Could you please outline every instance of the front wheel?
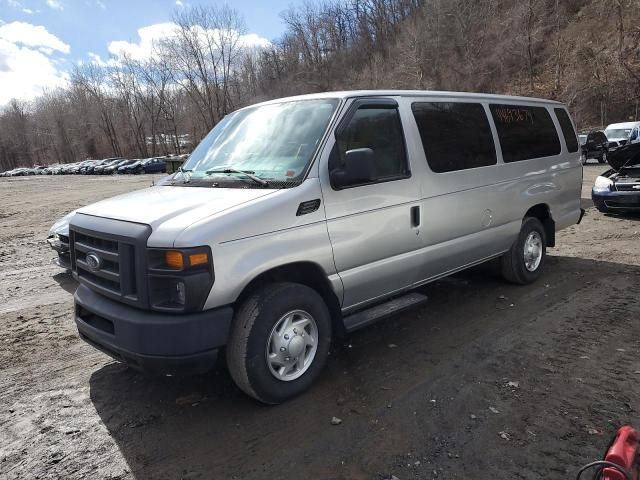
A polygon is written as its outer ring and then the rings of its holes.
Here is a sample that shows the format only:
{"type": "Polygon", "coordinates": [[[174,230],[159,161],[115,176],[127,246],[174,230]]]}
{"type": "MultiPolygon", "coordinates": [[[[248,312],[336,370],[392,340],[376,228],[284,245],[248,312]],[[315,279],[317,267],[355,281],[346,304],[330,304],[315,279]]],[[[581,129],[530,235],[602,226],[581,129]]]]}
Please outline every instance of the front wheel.
{"type": "Polygon", "coordinates": [[[329,350],[331,335],[331,321],[329,311],[321,296],[314,290],[304,285],[284,282],[265,286],[247,298],[238,309],[233,322],[226,353],[229,371],[237,386],[247,394],[264,403],[277,404],[302,393],[317,379],[325,363],[329,350]]]}
{"type": "Polygon", "coordinates": [[[509,282],[519,284],[528,284],[534,282],[540,275],[546,259],[546,237],[543,225],[538,218],[528,217],[524,219],[519,236],[509,251],[504,254],[501,258],[501,268],[503,277],[509,282]]]}

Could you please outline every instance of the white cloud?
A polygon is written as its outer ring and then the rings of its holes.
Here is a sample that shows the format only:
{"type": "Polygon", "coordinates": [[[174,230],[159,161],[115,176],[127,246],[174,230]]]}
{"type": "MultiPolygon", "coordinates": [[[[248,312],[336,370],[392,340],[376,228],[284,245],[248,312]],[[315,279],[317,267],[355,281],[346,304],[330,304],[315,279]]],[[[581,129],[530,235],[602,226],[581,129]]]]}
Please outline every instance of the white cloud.
{"type": "Polygon", "coordinates": [[[35,12],[32,10],[27,8],[23,8],[22,11],[27,14],[31,15],[35,12]]]}
{"type": "Polygon", "coordinates": [[[16,8],[21,8],[22,6],[19,1],[15,0],[7,0],[7,4],[11,7],[16,8]]]}
{"type": "Polygon", "coordinates": [[[150,58],[153,53],[154,45],[163,40],[172,37],[175,33],[177,26],[171,22],[165,22],[151,25],[138,29],[139,40],[137,43],[125,41],[112,41],[108,46],[108,51],[117,57],[126,55],[136,60],[144,60],[150,58]]]}
{"type": "Polygon", "coordinates": [[[249,33],[251,34],[242,35],[239,42],[241,46],[246,47],[260,47],[258,48],[269,47],[271,44],[271,42],[255,33],[249,33]]]}
{"type": "Polygon", "coordinates": [[[100,0],[96,0],[96,5],[103,10],[106,10],[107,8],[105,4],[100,0]]]}
{"type": "Polygon", "coordinates": [[[46,0],[47,5],[51,8],[53,9],[60,10],[64,10],[64,7],[61,0],[46,0]]]}
{"type": "MultiPolygon", "coordinates": [[[[88,56],[92,64],[102,67],[117,67],[121,66],[121,62],[117,59],[113,57],[106,60],[102,59],[102,57],[94,52],[88,52],[88,56]]],[[[78,62],[81,64],[83,62],[78,62]]]]}
{"type": "Polygon", "coordinates": [[[64,86],[68,83],[69,77],[67,73],[58,69],[58,59],[51,56],[56,53],[69,54],[70,47],[41,26],[37,26],[22,22],[14,22],[7,24],[0,24],[0,106],[6,104],[10,99],[15,98],[30,100],[41,94],[44,89],[52,89],[64,86]]]}
{"type": "Polygon", "coordinates": [[[180,7],[184,7],[184,5],[183,1],[179,0],[176,0],[175,3],[176,6],[180,7]]]}
{"type": "Polygon", "coordinates": [[[68,73],[59,71],[49,57],[40,51],[20,46],[0,38],[0,105],[4,105],[14,98],[29,100],[34,98],[42,93],[44,89],[52,89],[65,86],[68,81],[68,73]]]}
{"type": "Polygon", "coordinates": [[[30,47],[44,47],[67,54],[70,52],[70,46],[51,33],[43,26],[37,26],[29,23],[16,21],[11,23],[0,25],[0,39],[3,39],[14,44],[21,44],[30,47]]]}
{"type": "MultiPolygon", "coordinates": [[[[122,40],[109,42],[108,50],[113,56],[120,57],[126,55],[135,60],[144,60],[153,57],[154,46],[163,40],[168,39],[175,35],[178,26],[172,22],[166,22],[151,25],[138,29],[139,40],[136,42],[131,42],[122,40]]],[[[246,48],[257,47],[266,47],[271,44],[268,40],[254,33],[244,35],[240,35],[239,45],[246,48]]],[[[198,35],[205,35],[205,31],[201,28],[198,35]]]]}

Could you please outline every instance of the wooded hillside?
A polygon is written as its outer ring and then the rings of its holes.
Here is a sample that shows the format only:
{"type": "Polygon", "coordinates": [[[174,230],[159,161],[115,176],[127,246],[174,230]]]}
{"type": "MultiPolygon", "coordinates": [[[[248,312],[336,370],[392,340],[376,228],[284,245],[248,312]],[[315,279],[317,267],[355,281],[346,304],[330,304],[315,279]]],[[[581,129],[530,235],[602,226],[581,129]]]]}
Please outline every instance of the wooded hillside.
{"type": "Polygon", "coordinates": [[[268,47],[257,49],[242,44],[241,35],[247,31],[242,17],[230,7],[193,8],[174,15],[175,34],[156,45],[153,57],[140,61],[124,56],[77,66],[66,89],[47,92],[31,103],[13,101],[0,112],[0,171],[22,165],[45,164],[111,156],[142,157],[182,151],[191,147],[180,139],[197,143],[226,113],[259,100],[308,92],[361,88],[406,88],[503,93],[559,99],[568,104],[580,129],[638,118],[638,92],[640,88],[640,0],[328,0],[307,3],[282,13],[286,33],[268,47]]]}

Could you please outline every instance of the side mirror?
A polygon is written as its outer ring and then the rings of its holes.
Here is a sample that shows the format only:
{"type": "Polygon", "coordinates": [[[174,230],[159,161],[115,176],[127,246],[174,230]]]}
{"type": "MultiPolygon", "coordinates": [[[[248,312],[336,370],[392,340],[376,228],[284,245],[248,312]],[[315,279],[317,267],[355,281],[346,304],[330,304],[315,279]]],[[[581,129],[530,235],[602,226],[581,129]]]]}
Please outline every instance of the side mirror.
{"type": "Polygon", "coordinates": [[[333,185],[339,188],[372,182],[376,179],[375,159],[373,150],[369,148],[359,148],[350,150],[345,153],[345,158],[344,165],[331,171],[331,180],[333,185]]]}

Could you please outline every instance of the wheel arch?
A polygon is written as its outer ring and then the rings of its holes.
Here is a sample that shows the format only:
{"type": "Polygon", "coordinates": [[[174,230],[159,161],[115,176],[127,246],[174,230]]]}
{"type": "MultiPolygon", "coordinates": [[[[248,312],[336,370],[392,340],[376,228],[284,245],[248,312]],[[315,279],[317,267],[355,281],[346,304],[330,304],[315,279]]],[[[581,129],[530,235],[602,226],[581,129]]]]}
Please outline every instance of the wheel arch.
{"type": "Polygon", "coordinates": [[[524,218],[530,217],[537,218],[542,224],[545,230],[546,246],[551,247],[555,247],[555,235],[556,231],[555,224],[549,205],[545,203],[539,203],[528,209],[524,216],[524,218]]]}
{"type": "Polygon", "coordinates": [[[236,304],[240,304],[249,296],[258,289],[267,284],[275,282],[290,282],[302,284],[316,291],[324,300],[330,313],[334,335],[340,336],[344,336],[345,332],[340,302],[331,285],[326,273],[322,267],[314,262],[304,261],[299,261],[275,267],[260,273],[249,282],[242,290],[235,302],[236,304]]]}

